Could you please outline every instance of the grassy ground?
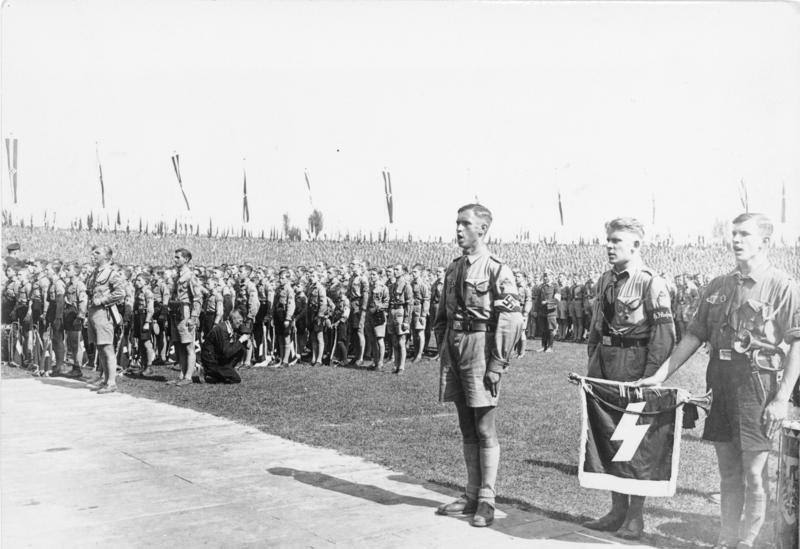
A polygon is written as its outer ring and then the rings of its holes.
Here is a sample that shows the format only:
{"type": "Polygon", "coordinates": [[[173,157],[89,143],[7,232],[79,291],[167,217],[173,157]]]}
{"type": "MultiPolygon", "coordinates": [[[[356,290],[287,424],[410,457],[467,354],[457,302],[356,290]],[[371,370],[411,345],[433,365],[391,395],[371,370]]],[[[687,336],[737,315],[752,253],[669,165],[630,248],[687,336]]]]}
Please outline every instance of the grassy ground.
{"type": "MultiPolygon", "coordinates": [[[[301,364],[286,370],[256,369],[242,371],[243,383],[237,386],[199,385],[177,388],[158,382],[125,378],[119,382],[122,392],[191,408],[253,425],[266,432],[316,446],[327,447],[364,458],[440,486],[461,488],[464,478],[459,432],[453,405],[438,404],[438,364],[427,360],[410,366],[403,376],[352,368],[314,368],[301,364]]],[[[557,343],[555,354],[528,353],[524,359],[513,363],[511,372],[503,378],[497,425],[502,449],[498,493],[500,502],[522,506],[554,518],[578,522],[605,512],[610,499],[607,493],[578,487],[577,468],[580,417],[578,388],[566,382],[568,372],[585,373],[586,351],[583,345],[557,343]]],[[[686,547],[714,543],[718,524],[718,507],[709,497],[718,490],[718,475],[712,446],[700,440],[702,421],[694,430],[684,432],[677,494],[671,498],[651,498],[646,505],[646,542],[663,547],[686,547]]],[[[704,356],[697,356],[670,381],[699,395],[704,389],[704,356]]],[[[3,367],[3,376],[17,376],[21,371],[3,367]]],[[[169,379],[178,374],[164,366],[159,370],[169,379]]]]}

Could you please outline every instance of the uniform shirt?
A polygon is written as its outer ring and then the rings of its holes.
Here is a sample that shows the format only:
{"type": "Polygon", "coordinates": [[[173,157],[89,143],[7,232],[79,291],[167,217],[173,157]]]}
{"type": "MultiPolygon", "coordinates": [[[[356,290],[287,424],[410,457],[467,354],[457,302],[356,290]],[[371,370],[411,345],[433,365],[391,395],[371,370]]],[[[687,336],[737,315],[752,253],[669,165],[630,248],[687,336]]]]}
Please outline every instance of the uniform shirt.
{"type": "Polygon", "coordinates": [[[555,298],[556,290],[556,286],[551,283],[542,283],[537,289],[535,299],[536,303],[535,303],[538,316],[552,316],[556,314],[557,302],[555,298]]]}
{"type": "Polygon", "coordinates": [[[191,319],[196,321],[199,317],[202,304],[202,295],[197,283],[194,273],[186,264],[179,271],[174,280],[170,295],[170,302],[183,304],[189,306],[191,319]]]}
{"type": "Polygon", "coordinates": [[[487,371],[502,372],[508,367],[510,354],[517,342],[517,336],[521,333],[523,321],[516,283],[509,267],[484,247],[471,255],[464,255],[452,262],[448,267],[445,274],[444,294],[438,309],[434,326],[437,341],[446,342],[446,333],[452,321],[472,319],[484,321],[494,326],[494,337],[487,337],[487,371]]]}
{"type": "Polygon", "coordinates": [[[413,298],[413,291],[410,284],[405,276],[401,276],[389,285],[390,305],[390,309],[403,309],[403,315],[402,324],[408,324],[413,298]]]}
{"type": "Polygon", "coordinates": [[[76,277],[70,280],[66,285],[65,298],[65,304],[69,305],[76,308],[78,317],[85,318],[87,313],[88,301],[86,286],[81,280],[76,277]]]}
{"type": "Polygon", "coordinates": [[[246,279],[239,287],[237,294],[236,305],[237,309],[241,310],[247,319],[254,320],[260,307],[260,300],[257,287],[250,279],[246,279]]]}
{"type": "Polygon", "coordinates": [[[323,318],[328,315],[327,306],[327,302],[326,291],[322,282],[318,282],[310,285],[308,296],[308,311],[311,319],[315,317],[323,318]]]}
{"type": "Polygon", "coordinates": [[[565,285],[560,288],[559,292],[561,296],[561,301],[568,303],[573,300],[572,291],[572,287],[569,285],[565,285]]]}
{"type": "Polygon", "coordinates": [[[31,301],[41,302],[43,303],[45,301],[50,284],[50,280],[46,276],[42,275],[32,284],[32,292],[30,297],[31,301]]]}
{"type": "Polygon", "coordinates": [[[346,296],[342,295],[334,304],[334,310],[333,314],[331,318],[332,322],[336,323],[344,320],[349,317],[350,311],[350,301],[346,296]]]}
{"type": "Polygon", "coordinates": [[[417,315],[427,314],[430,307],[430,287],[422,281],[416,282],[412,280],[411,284],[413,299],[413,310],[417,315]]]}
{"type": "Polygon", "coordinates": [[[295,293],[290,283],[280,286],[276,291],[273,306],[273,313],[276,320],[280,322],[294,318],[295,308],[295,293]]]}
{"type": "Polygon", "coordinates": [[[796,282],[787,273],[772,266],[768,265],[744,276],[738,269],[712,280],[702,297],[696,314],[687,330],[703,342],[708,342],[713,349],[731,349],[736,338],[737,331],[746,329],[751,332],[753,339],[767,342],[776,345],[783,341],[788,344],[800,339],[800,291],[796,282]]]}
{"type": "Polygon", "coordinates": [[[529,315],[532,309],[533,305],[532,297],[530,288],[523,284],[522,286],[517,286],[518,296],[519,302],[520,300],[520,305],[523,316],[529,315]]]}
{"type": "Polygon", "coordinates": [[[14,309],[17,305],[18,295],[21,286],[19,282],[10,278],[6,283],[3,293],[4,306],[14,309]]]}
{"type": "Polygon", "coordinates": [[[373,285],[371,289],[368,305],[368,310],[370,313],[374,313],[378,311],[385,311],[389,306],[389,302],[390,298],[389,293],[389,288],[380,281],[379,281],[373,285]]]}
{"type": "Polygon", "coordinates": [[[352,312],[366,311],[369,294],[369,283],[365,276],[352,275],[348,285],[347,295],[352,307],[352,312]]]}
{"type": "Polygon", "coordinates": [[[110,264],[105,264],[94,269],[87,278],[86,285],[87,296],[90,307],[107,307],[123,303],[125,296],[125,281],[121,274],[111,268],[110,264]]]}
{"type": "Polygon", "coordinates": [[[436,279],[431,286],[431,294],[429,315],[432,317],[435,317],[438,307],[438,303],[440,302],[443,289],[443,280],[436,279]]]}
{"type": "Polygon", "coordinates": [[[305,293],[301,287],[298,287],[295,293],[295,310],[292,319],[301,319],[305,320],[308,310],[308,299],[305,293]]]}
{"type": "Polygon", "coordinates": [[[149,287],[145,286],[140,289],[135,289],[133,308],[134,313],[145,314],[144,322],[148,323],[152,321],[154,310],[154,296],[149,287]]]}
{"type": "Polygon", "coordinates": [[[577,302],[582,304],[584,299],[584,295],[585,289],[584,285],[575,283],[571,288],[571,293],[573,300],[577,302]]]}
{"type": "Polygon", "coordinates": [[[675,332],[668,287],[665,280],[643,265],[632,265],[627,269],[618,273],[612,269],[602,274],[598,286],[598,297],[594,307],[588,341],[588,349],[591,354],[597,345],[602,341],[604,336],[614,336],[630,339],[648,339],[648,351],[645,368],[658,367],[665,361],[674,346],[675,332]]]}

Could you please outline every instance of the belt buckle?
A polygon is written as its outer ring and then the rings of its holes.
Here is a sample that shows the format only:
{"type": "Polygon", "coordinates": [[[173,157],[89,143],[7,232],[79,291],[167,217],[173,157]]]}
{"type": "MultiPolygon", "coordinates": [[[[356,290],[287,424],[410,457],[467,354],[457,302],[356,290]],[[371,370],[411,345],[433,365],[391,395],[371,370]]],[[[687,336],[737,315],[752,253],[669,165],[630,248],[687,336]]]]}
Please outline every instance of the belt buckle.
{"type": "Polygon", "coordinates": [[[719,359],[723,361],[731,361],[732,359],[732,353],[731,349],[719,349],[719,359]]]}
{"type": "Polygon", "coordinates": [[[612,345],[612,341],[611,336],[607,336],[605,335],[603,336],[602,337],[602,344],[606,346],[610,346],[612,345]]]}

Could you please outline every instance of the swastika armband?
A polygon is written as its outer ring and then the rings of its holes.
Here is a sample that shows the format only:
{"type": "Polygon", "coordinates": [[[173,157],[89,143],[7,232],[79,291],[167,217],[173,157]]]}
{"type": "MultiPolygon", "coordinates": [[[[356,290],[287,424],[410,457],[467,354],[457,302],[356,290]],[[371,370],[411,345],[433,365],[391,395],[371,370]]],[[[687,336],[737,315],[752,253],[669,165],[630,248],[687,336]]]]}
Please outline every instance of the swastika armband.
{"type": "Polygon", "coordinates": [[[673,316],[670,309],[667,307],[658,307],[654,309],[652,314],[653,324],[668,324],[673,322],[673,316]]]}
{"type": "Polygon", "coordinates": [[[493,305],[496,311],[505,312],[521,312],[521,305],[518,297],[516,294],[508,293],[500,294],[499,299],[493,300],[493,305]]]}

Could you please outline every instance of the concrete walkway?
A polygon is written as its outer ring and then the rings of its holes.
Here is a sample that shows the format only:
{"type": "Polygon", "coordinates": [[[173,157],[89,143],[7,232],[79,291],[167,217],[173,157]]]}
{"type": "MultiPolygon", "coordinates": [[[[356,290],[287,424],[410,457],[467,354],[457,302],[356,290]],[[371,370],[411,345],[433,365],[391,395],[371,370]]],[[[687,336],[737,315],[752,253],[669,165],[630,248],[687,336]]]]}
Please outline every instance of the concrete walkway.
{"type": "Polygon", "coordinates": [[[207,414],[118,393],[98,396],[75,381],[60,379],[8,379],[0,383],[0,479],[2,494],[0,513],[0,544],[5,549],[21,547],[324,547],[336,545],[348,547],[567,547],[604,546],[616,542],[615,538],[513,508],[500,509],[491,529],[471,528],[466,518],[438,517],[434,508],[458,495],[360,459],[270,436],[256,429],[207,414]]]}

